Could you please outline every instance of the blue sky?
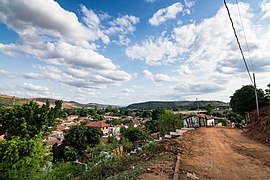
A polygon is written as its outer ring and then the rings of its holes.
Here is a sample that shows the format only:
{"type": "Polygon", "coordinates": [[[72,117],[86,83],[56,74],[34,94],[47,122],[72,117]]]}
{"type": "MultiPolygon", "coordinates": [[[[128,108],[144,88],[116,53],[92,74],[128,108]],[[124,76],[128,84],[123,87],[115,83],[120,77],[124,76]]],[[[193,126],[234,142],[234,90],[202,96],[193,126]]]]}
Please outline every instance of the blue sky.
{"type": "MultiPolygon", "coordinates": [[[[136,0],[132,1],[120,0],[78,0],[74,1],[56,0],[15,0],[11,2],[4,0],[0,0],[0,93],[22,97],[45,97],[78,101],[83,103],[94,102],[106,104],[125,105],[132,103],[153,100],[206,100],[219,100],[228,101],[233,92],[242,86],[250,83],[233,34],[232,28],[222,1],[194,0],[136,0]]],[[[239,1],[238,6],[235,1],[227,1],[241,43],[251,71],[256,72],[258,87],[264,89],[270,82],[270,22],[270,0],[258,1],[239,1]],[[245,33],[249,50],[246,45],[244,34],[245,33]],[[243,22],[244,32],[242,26],[239,11],[243,22]]]]}

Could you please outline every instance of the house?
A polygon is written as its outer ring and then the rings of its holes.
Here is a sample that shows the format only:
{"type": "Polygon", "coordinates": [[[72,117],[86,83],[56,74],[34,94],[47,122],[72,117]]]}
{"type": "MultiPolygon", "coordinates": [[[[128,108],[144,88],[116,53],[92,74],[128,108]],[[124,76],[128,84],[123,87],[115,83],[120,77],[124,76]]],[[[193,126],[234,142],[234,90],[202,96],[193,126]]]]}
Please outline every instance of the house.
{"type": "Polygon", "coordinates": [[[109,133],[109,127],[110,125],[101,121],[97,122],[91,122],[85,125],[87,127],[96,127],[100,128],[104,135],[108,135],[109,133]]]}
{"type": "Polygon", "coordinates": [[[4,140],[4,136],[6,135],[1,135],[0,138],[0,140],[4,140]]]}
{"type": "MultiPolygon", "coordinates": [[[[206,122],[204,125],[205,126],[211,127],[209,126],[215,126],[215,120],[214,122],[215,118],[215,117],[204,114],[200,113],[202,114],[197,114],[197,118],[198,117],[200,122],[202,122],[202,121],[203,119],[204,121],[203,122],[206,122]]],[[[202,125],[202,123],[201,123],[201,127],[202,125]]]]}
{"type": "Polygon", "coordinates": [[[132,120],[133,124],[134,127],[138,127],[140,125],[140,121],[138,120],[141,118],[137,117],[136,118],[132,120]]]}
{"type": "Polygon", "coordinates": [[[120,117],[114,116],[104,116],[104,119],[107,120],[113,120],[120,119],[120,117]]]}
{"type": "Polygon", "coordinates": [[[214,117],[204,114],[200,113],[202,114],[199,114],[188,116],[185,118],[184,119],[184,127],[186,128],[201,127],[205,126],[206,127],[215,126],[215,124],[214,117]]]}
{"type": "Polygon", "coordinates": [[[118,125],[111,127],[109,127],[109,132],[110,136],[114,136],[117,140],[120,140],[121,132],[120,134],[121,128],[125,127],[123,128],[128,128],[128,126],[121,124],[122,125],[118,125]]]}
{"type": "Polygon", "coordinates": [[[200,127],[199,124],[199,119],[196,115],[193,115],[185,117],[183,123],[184,123],[184,127],[187,128],[200,127]]]}
{"type": "Polygon", "coordinates": [[[71,122],[75,119],[79,118],[79,116],[77,115],[69,115],[71,116],[67,116],[65,120],[67,121],[65,122],[71,122]]]}

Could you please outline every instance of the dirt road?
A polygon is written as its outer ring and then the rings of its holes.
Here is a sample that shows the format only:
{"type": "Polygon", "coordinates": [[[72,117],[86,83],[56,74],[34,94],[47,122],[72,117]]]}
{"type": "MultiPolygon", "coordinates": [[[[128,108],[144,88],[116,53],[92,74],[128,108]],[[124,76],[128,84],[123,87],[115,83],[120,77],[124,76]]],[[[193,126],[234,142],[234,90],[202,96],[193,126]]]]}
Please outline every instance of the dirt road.
{"type": "Polygon", "coordinates": [[[192,143],[190,155],[183,155],[181,165],[182,178],[185,179],[184,175],[188,172],[195,173],[199,179],[218,179],[225,180],[227,179],[232,180],[245,179],[243,180],[251,179],[270,180],[270,148],[265,146],[250,139],[243,135],[241,129],[221,128],[201,128],[190,134],[186,134],[185,140],[190,140],[192,143]]]}

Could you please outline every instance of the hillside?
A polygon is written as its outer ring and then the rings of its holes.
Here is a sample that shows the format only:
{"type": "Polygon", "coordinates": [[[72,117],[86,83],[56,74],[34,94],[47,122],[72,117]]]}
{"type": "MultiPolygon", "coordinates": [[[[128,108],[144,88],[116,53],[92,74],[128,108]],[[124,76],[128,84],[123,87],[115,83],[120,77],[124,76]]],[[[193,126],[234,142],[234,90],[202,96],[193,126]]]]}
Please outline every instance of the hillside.
{"type": "MultiPolygon", "coordinates": [[[[40,106],[41,105],[45,104],[48,99],[52,107],[53,106],[55,105],[55,100],[57,99],[43,98],[21,98],[13,96],[3,95],[5,94],[0,94],[0,107],[3,106],[8,106],[13,104],[16,105],[21,105],[27,103],[32,100],[37,102],[40,106]]],[[[105,105],[101,104],[93,103],[84,104],[73,101],[63,101],[62,107],[65,108],[96,108],[100,109],[101,108],[105,108],[110,105],[105,105]]]]}
{"type": "Polygon", "coordinates": [[[269,146],[270,146],[270,105],[267,105],[263,107],[260,107],[260,116],[258,120],[257,117],[257,111],[255,110],[246,114],[247,119],[248,123],[248,135],[252,138],[261,142],[269,146]]]}
{"type": "Polygon", "coordinates": [[[228,108],[229,106],[229,104],[221,101],[148,101],[150,102],[136,103],[132,104],[127,106],[127,108],[132,109],[146,109],[165,108],[181,108],[185,109],[196,108],[203,108],[207,106],[209,104],[213,105],[215,107],[224,108],[228,108]]]}
{"type": "Polygon", "coordinates": [[[30,100],[31,99],[22,98],[18,98],[14,96],[11,96],[0,94],[0,107],[3,106],[8,106],[12,104],[17,105],[21,105],[29,102],[30,100]]]}

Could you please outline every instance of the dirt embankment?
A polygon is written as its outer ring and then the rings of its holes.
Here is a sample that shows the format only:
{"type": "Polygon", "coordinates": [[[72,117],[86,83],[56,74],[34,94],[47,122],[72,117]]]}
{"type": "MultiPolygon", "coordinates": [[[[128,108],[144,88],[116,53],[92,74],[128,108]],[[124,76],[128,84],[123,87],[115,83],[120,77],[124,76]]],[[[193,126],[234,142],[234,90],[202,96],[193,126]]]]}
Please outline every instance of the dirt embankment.
{"type": "Polygon", "coordinates": [[[238,129],[222,128],[201,128],[194,133],[191,137],[188,134],[185,138],[186,140],[193,138],[192,156],[183,156],[181,166],[181,170],[184,175],[187,172],[193,172],[201,179],[228,179],[232,180],[243,179],[270,179],[270,148],[250,139],[242,134],[242,130],[238,129]]]}
{"type": "Polygon", "coordinates": [[[256,110],[248,113],[246,113],[247,120],[249,124],[248,125],[247,134],[248,134],[250,138],[254,139],[263,143],[270,147],[270,105],[266,105],[268,106],[261,107],[260,110],[260,115],[258,119],[257,116],[257,112],[256,110]]]}
{"type": "Polygon", "coordinates": [[[247,180],[251,179],[270,180],[270,148],[247,137],[241,129],[223,128],[219,128],[203,128],[185,133],[183,138],[179,139],[172,139],[161,142],[157,152],[157,154],[168,153],[172,155],[170,159],[161,159],[144,171],[144,173],[137,178],[147,180],[152,179],[159,180],[168,179],[173,179],[174,170],[177,154],[180,153],[180,170],[179,179],[190,179],[189,176],[195,179],[239,180],[247,180]]]}

